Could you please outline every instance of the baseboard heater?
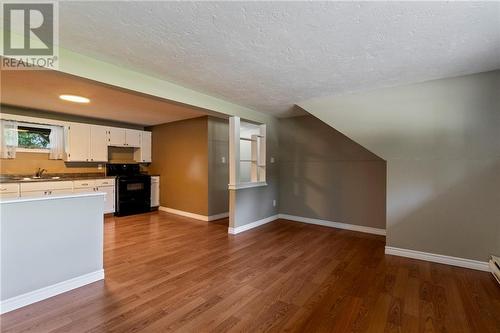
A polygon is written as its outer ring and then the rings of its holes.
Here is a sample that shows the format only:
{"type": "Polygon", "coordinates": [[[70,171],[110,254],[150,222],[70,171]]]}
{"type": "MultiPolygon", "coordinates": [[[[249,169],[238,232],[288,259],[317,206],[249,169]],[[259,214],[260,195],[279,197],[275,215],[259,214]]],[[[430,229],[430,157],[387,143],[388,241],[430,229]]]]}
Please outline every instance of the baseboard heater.
{"type": "Polygon", "coordinates": [[[494,276],[496,280],[499,284],[500,286],[500,257],[492,255],[490,257],[489,264],[491,271],[492,275],[494,276]]]}

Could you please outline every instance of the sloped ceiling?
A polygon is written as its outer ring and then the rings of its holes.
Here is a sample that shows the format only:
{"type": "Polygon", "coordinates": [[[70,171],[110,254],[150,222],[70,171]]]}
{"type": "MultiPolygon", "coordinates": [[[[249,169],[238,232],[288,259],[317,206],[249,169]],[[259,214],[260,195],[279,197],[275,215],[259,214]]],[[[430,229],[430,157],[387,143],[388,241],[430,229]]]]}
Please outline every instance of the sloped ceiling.
{"type": "Polygon", "coordinates": [[[313,98],[399,85],[486,71],[500,68],[500,2],[226,2],[60,2],[60,44],[68,49],[99,59],[117,64],[255,109],[281,116],[290,114],[293,104],[313,98]]]}
{"type": "Polygon", "coordinates": [[[500,159],[500,70],[490,72],[430,81],[422,83],[390,88],[379,89],[368,92],[332,97],[318,98],[303,102],[299,105],[315,116],[386,160],[420,160],[429,159],[439,161],[446,160],[459,161],[468,160],[500,159]]]}

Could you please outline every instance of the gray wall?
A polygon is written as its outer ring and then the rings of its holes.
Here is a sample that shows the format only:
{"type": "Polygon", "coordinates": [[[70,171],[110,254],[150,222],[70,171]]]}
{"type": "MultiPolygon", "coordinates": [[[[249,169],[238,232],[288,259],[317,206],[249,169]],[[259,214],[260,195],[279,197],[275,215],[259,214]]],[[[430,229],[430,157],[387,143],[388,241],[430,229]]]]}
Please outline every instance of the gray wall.
{"type": "Polygon", "coordinates": [[[235,206],[235,223],[230,227],[237,227],[263,219],[278,214],[279,198],[279,188],[278,129],[278,124],[276,119],[265,122],[267,126],[266,171],[266,178],[267,186],[235,190],[229,190],[230,202],[235,206]],[[277,206],[273,206],[273,200],[277,200],[277,206]],[[275,160],[274,164],[270,162],[272,156],[275,160]]]}
{"type": "Polygon", "coordinates": [[[229,150],[229,123],[227,119],[208,117],[208,172],[209,176],[208,183],[208,216],[229,212],[229,195],[228,191],[229,177],[229,166],[228,162],[229,150]],[[225,162],[221,161],[224,157],[225,162]]]}
{"type": "Polygon", "coordinates": [[[96,193],[92,195],[87,194],[79,196],[58,199],[44,198],[38,198],[32,201],[8,202],[1,202],[1,301],[83,275],[103,270],[103,218],[104,196],[96,193]]]}
{"type": "Polygon", "coordinates": [[[386,196],[386,165],[385,161],[339,132],[312,116],[300,116],[280,120],[279,124],[280,172],[280,213],[384,229],[386,220],[385,202],[386,196]]]}
{"type": "Polygon", "coordinates": [[[485,261],[490,253],[500,253],[500,71],[490,72],[373,91],[366,93],[319,99],[301,103],[301,107],[383,158],[387,160],[387,245],[402,248],[485,261]]]}

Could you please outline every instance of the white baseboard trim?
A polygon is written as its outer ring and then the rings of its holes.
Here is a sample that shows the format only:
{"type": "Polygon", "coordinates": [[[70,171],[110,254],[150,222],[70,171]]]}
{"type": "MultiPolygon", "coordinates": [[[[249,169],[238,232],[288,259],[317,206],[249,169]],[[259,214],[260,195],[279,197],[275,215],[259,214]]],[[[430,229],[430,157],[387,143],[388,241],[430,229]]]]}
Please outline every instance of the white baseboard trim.
{"type": "Polygon", "coordinates": [[[228,228],[228,233],[233,235],[252,229],[268,223],[273,221],[277,219],[279,215],[274,215],[269,217],[241,226],[235,228],[231,227],[228,228]]]}
{"type": "Polygon", "coordinates": [[[229,212],[227,212],[223,213],[214,215],[208,216],[208,221],[212,221],[221,219],[229,217],[229,212]]]}
{"type": "Polygon", "coordinates": [[[486,271],[490,271],[489,267],[488,262],[484,262],[475,260],[461,258],[424,252],[394,247],[386,246],[385,249],[385,254],[398,256],[421,260],[444,264],[466,268],[477,270],[486,271]]]}
{"type": "Polygon", "coordinates": [[[360,232],[373,234],[380,235],[386,235],[386,230],[377,228],[362,226],[331,221],[312,218],[303,217],[285,214],[279,214],[279,218],[293,221],[306,223],[324,226],[360,232]]]}
{"type": "Polygon", "coordinates": [[[104,279],[104,269],[100,270],[83,275],[42,288],[20,295],[10,298],[0,302],[0,315],[17,309],[43,300],[85,285],[104,279]]]}
{"type": "Polygon", "coordinates": [[[204,221],[212,221],[228,217],[229,216],[229,212],[209,216],[192,213],[175,209],[161,206],[158,209],[161,211],[167,212],[173,214],[191,218],[194,219],[204,221]]]}

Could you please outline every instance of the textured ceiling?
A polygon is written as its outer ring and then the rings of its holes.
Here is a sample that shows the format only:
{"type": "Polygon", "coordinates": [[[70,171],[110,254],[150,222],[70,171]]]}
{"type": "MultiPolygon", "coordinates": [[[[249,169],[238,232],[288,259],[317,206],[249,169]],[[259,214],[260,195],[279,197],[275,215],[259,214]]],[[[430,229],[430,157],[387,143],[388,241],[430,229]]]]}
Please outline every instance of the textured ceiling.
{"type": "Polygon", "coordinates": [[[60,37],[61,45],[74,51],[117,64],[148,74],[261,111],[271,112],[276,115],[289,115],[293,104],[312,98],[398,85],[491,70],[500,67],[500,3],[444,2],[254,2],[65,2],[60,4],[60,37]]]}

